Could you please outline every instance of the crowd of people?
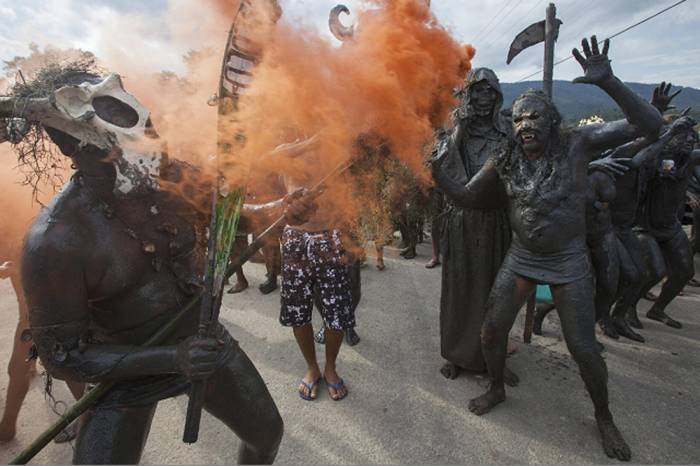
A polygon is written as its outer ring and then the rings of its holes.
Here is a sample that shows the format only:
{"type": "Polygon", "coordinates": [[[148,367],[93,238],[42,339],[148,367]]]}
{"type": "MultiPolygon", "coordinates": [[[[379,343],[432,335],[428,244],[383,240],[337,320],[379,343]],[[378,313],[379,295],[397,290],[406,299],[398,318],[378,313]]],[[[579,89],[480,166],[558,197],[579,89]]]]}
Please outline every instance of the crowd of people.
{"type": "MultiPolygon", "coordinates": [[[[607,41],[600,46],[594,36],[573,53],[585,74],[576,81],[598,86],[614,100],[625,115],[625,120],[566,128],[552,100],[540,90],[525,91],[506,111],[497,75],[487,68],[472,69],[466,79],[450,122],[437,132],[430,160],[435,186],[425,190],[403,164],[391,160],[380,139],[359,140],[359,157],[346,175],[357,196],[369,199],[353,225],[341,220],[331,204],[303,190],[319,180],[269,172],[252,183],[244,206],[234,256],[275,217],[284,214],[286,226],[266,239],[262,254],[268,274],[259,291],[267,295],[280,287],[280,324],[291,329],[307,368],[295,388],[304,401],[314,401],[323,382],[332,400],[341,401],[351,393],[338,368],[342,343],[358,344],[355,311],[361,299],[360,277],[365,245],[374,244],[378,271],[386,268],[382,250],[400,231],[402,257],[412,260],[429,224],[432,248],[428,269],[442,264],[440,318],[441,374],[452,380],[462,372],[488,373],[491,383],[486,393],[470,401],[468,410],[480,416],[506,400],[505,386],[518,384],[518,377],[505,366],[510,332],[518,312],[539,285],[549,285],[564,337],[593,403],[605,454],[626,462],[632,452],[614,422],[608,403],[607,369],[595,331],[596,321],[607,337],[644,341],[636,306],[651,288],[664,280],[659,296],[644,316],[679,330],[683,325],[665,310],[693,277],[693,255],[698,252],[700,154],[695,123],[685,112],[671,114],[672,88],[662,83],[647,103],[612,74],[607,41]],[[688,197],[695,220],[692,243],[679,221],[688,197]],[[323,327],[316,334],[311,324],[314,306],[322,317],[323,327]],[[325,344],[325,361],[317,361],[316,343],[325,344]]],[[[69,85],[112,90],[133,111],[95,104],[95,118],[112,126],[96,125],[94,119],[57,123],[56,118],[42,122],[44,130],[77,170],[69,183],[29,226],[22,249],[9,249],[0,273],[11,276],[18,294],[20,317],[10,369],[10,381],[0,440],[10,440],[34,362],[24,363],[17,355],[30,348],[52,377],[66,380],[77,398],[89,383],[111,382],[115,386],[81,417],[74,461],[82,463],[136,463],[140,458],[157,402],[189,391],[192,381],[205,381],[204,407],[241,438],[240,462],[274,462],[283,432],[282,418],[260,374],[228,330],[218,322],[209,337],[197,336],[197,315],[184,317],[160,346],[140,346],[198,292],[206,255],[207,195],[213,182],[186,163],[155,154],[147,167],[115,149],[109,131],[134,117],[133,128],[154,139],[147,110],[125,91],[118,76],[72,71],[56,77],[51,89],[69,85]],[[191,197],[161,187],[168,183],[186,183],[191,197]]],[[[243,292],[249,285],[241,266],[229,293],[243,292]]]]}

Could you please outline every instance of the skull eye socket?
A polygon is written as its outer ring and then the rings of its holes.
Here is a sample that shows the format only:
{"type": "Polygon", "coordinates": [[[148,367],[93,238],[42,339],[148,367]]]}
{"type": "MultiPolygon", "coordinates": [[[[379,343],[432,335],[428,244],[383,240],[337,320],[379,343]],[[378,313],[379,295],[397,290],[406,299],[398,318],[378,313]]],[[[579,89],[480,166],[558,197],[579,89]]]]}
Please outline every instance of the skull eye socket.
{"type": "Polygon", "coordinates": [[[122,128],[133,128],[139,122],[139,115],[133,108],[121,101],[111,96],[100,96],[93,99],[92,103],[98,116],[109,123],[122,128]]]}

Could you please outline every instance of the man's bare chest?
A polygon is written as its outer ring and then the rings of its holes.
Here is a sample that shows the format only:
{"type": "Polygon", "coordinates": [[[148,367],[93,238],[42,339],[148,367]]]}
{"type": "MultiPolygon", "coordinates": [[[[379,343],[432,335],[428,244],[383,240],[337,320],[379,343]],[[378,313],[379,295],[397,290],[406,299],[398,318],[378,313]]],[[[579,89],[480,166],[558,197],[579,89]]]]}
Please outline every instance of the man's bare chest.
{"type": "Polygon", "coordinates": [[[138,201],[120,203],[103,208],[93,225],[96,239],[94,269],[86,278],[93,326],[99,329],[110,329],[110,333],[118,340],[124,341],[115,334],[122,332],[130,332],[127,338],[141,340],[164,323],[192,297],[199,287],[204,269],[206,238],[205,222],[202,214],[181,203],[160,199],[143,199],[138,201]]]}

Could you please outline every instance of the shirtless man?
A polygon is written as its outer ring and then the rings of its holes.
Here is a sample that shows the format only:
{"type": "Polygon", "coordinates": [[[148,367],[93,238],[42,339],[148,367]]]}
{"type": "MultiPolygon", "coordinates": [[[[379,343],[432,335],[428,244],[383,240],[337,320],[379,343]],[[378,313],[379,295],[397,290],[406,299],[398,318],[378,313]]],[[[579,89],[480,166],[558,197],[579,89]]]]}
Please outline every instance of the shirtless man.
{"type": "MultiPolygon", "coordinates": [[[[640,185],[646,177],[639,174],[649,166],[655,166],[663,148],[676,133],[683,130],[684,126],[680,120],[654,142],[650,144],[648,139],[642,138],[619,147],[602,158],[589,163],[589,198],[587,203],[586,234],[596,279],[595,305],[596,309],[596,320],[605,334],[615,340],[621,336],[644,343],[644,338],[629,327],[626,316],[628,310],[624,303],[624,296],[641,288],[647,280],[641,250],[632,229],[639,203],[640,185]],[[617,299],[618,303],[610,317],[610,307],[617,299]]],[[[539,308],[535,316],[534,330],[536,334],[541,334],[541,325],[546,314],[553,309],[539,308]]]]}
{"type": "MultiPolygon", "coordinates": [[[[215,329],[215,338],[197,339],[198,313],[188,314],[161,346],[147,347],[140,346],[178,312],[200,288],[205,265],[211,183],[194,167],[178,161],[169,161],[150,122],[149,111],[124,90],[118,75],[100,76],[91,73],[65,71],[46,87],[55,89],[49,99],[23,100],[24,118],[40,123],[63,154],[69,155],[77,171],[67,185],[37,217],[27,233],[23,254],[22,281],[27,299],[31,336],[48,374],[59,379],[91,383],[116,382],[115,386],[83,416],[73,462],[92,464],[126,464],[139,462],[158,401],[187,392],[191,380],[207,380],[204,408],[230,428],[241,440],[238,458],[241,463],[272,463],[282,437],[283,422],[264,382],[249,358],[221,324],[215,329]]],[[[256,220],[247,212],[253,211],[260,220],[283,213],[282,201],[261,208],[244,207],[242,223],[256,220]]],[[[287,207],[290,223],[304,216],[312,207],[303,197],[287,207]]],[[[14,102],[3,99],[0,117],[6,108],[21,108],[14,102]]]]}
{"type": "Polygon", "coordinates": [[[666,314],[665,309],[668,305],[681,291],[694,275],[694,269],[692,248],[689,238],[683,230],[677,214],[685,202],[687,188],[694,169],[700,164],[700,150],[693,150],[699,139],[694,127],[695,121],[688,117],[681,117],[680,121],[685,130],[676,133],[664,149],[648,185],[642,218],[640,222],[642,229],[640,236],[649,265],[650,278],[642,292],[637,297],[637,301],[664,277],[668,277],[658,298],[646,314],[647,318],[661,322],[673,328],[682,328],[682,324],[666,314]]]}
{"type": "Polygon", "coordinates": [[[504,373],[508,335],[518,312],[538,283],[550,285],[568,348],[577,364],[595,408],[595,414],[605,453],[611,457],[626,461],[631,457],[630,449],[615,424],[608,406],[607,369],[596,345],[594,328],[595,324],[594,295],[591,267],[585,242],[585,211],[588,164],[595,155],[641,136],[656,137],[662,124],[660,113],[633,92],[613,75],[607,53],[609,44],[606,40],[601,53],[595,35],[589,43],[585,38],[582,43],[585,59],[577,49],[572,52],[586,73],[574,82],[597,85],[615,100],[628,120],[576,128],[566,135],[560,131],[561,118],[553,105],[542,91],[528,91],[514,101],[512,118],[513,136],[465,187],[442,174],[440,159],[434,164],[434,177],[446,194],[463,206],[478,206],[491,197],[499,179],[506,184],[510,220],[514,233],[513,242],[492,289],[482,330],[482,345],[492,383],[487,393],[470,401],[469,408],[474,414],[482,415],[505,400],[504,373]]]}

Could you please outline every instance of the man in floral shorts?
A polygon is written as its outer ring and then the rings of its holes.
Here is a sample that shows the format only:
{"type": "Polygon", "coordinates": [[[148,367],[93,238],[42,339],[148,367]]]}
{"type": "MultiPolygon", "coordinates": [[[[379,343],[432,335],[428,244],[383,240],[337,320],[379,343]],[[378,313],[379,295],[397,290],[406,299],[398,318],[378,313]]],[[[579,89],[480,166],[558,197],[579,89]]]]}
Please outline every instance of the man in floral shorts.
{"type": "Polygon", "coordinates": [[[307,364],[307,371],[299,385],[300,398],[310,401],[316,399],[318,385],[322,379],[326,382],[330,396],[334,400],[339,401],[347,396],[348,391],[343,381],[336,372],[336,361],[343,339],[344,331],[355,327],[355,320],[347,264],[348,260],[339,229],[312,231],[303,228],[286,226],[282,236],[282,277],[280,321],[282,325],[293,327],[295,337],[307,364]],[[322,305],[321,312],[325,327],[326,342],[325,347],[326,358],[324,372],[321,371],[316,358],[315,345],[311,323],[313,306],[314,288],[317,284],[322,305]]]}

